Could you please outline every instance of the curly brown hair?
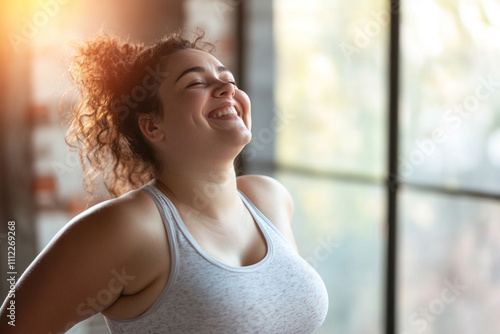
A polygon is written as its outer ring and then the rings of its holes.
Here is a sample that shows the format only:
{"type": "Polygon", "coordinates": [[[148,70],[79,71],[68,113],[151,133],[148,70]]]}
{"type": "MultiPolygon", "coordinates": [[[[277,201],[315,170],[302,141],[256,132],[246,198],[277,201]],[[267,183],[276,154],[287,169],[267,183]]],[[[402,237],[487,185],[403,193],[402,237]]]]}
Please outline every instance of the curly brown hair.
{"type": "Polygon", "coordinates": [[[162,61],[169,55],[179,50],[194,49],[212,53],[214,49],[213,44],[203,41],[204,32],[197,30],[193,42],[181,37],[181,32],[170,33],[157,42],[149,46],[120,40],[117,36],[109,36],[101,33],[94,39],[78,44],[76,48],[77,52],[71,62],[69,72],[72,79],[79,89],[79,102],[73,110],[70,127],[66,136],[66,142],[70,147],[77,148],[84,173],[83,183],[87,192],[92,195],[95,190],[96,180],[99,175],[111,196],[117,197],[130,190],[138,188],[151,180],[160,166],[151,147],[143,135],[138,124],[139,114],[146,113],[160,119],[162,112],[162,106],[158,94],[158,89],[163,79],[161,69],[162,61]]]}

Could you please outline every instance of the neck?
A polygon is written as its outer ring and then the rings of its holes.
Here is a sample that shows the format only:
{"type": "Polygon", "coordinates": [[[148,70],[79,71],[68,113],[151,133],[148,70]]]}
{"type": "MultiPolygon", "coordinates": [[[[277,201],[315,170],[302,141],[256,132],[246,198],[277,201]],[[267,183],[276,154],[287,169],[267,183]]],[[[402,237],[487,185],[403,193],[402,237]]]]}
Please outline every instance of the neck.
{"type": "Polygon", "coordinates": [[[236,174],[231,161],[231,164],[217,166],[189,168],[164,168],[161,172],[157,174],[153,184],[168,196],[177,207],[182,207],[184,213],[192,213],[215,219],[220,219],[228,215],[232,209],[242,204],[237,193],[236,174]]]}

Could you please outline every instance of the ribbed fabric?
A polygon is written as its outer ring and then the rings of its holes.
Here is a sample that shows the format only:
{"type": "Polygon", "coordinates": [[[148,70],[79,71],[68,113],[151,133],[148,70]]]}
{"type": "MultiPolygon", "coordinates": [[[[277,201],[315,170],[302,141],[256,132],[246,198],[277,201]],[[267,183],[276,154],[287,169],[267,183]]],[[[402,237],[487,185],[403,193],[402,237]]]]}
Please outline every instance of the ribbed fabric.
{"type": "Polygon", "coordinates": [[[213,258],[198,245],[187,229],[171,201],[154,186],[146,185],[140,188],[151,196],[158,208],[165,226],[171,253],[171,266],[169,279],[162,293],[154,304],[144,313],[138,317],[128,320],[105,318],[111,334],[127,333],[131,334],[152,333],[218,333],[254,333],[273,334],[314,333],[322,324],[326,316],[328,308],[328,295],[323,282],[315,270],[303,259],[297,253],[277,229],[250,201],[243,193],[239,192],[241,198],[260,228],[267,243],[267,254],[259,263],[243,267],[235,267],[227,265],[213,258]]]}

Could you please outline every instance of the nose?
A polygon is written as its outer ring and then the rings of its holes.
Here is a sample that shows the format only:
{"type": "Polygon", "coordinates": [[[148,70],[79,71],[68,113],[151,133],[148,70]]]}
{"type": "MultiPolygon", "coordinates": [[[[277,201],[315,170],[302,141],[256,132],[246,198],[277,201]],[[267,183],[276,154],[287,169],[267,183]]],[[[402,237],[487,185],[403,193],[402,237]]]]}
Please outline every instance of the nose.
{"type": "Polygon", "coordinates": [[[217,97],[224,97],[228,96],[231,97],[235,95],[235,89],[236,91],[234,84],[227,82],[223,82],[221,81],[218,85],[214,91],[214,96],[217,97]]]}

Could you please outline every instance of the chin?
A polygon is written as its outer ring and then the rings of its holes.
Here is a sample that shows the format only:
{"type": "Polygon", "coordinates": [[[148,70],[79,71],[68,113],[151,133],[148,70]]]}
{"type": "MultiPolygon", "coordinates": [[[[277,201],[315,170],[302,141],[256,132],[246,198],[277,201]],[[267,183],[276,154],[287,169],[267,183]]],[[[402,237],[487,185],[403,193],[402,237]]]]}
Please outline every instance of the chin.
{"type": "Polygon", "coordinates": [[[234,152],[233,150],[232,155],[235,157],[240,153],[247,144],[249,144],[252,138],[252,133],[248,132],[244,134],[239,135],[237,139],[235,137],[231,142],[235,144],[231,146],[234,147],[234,152]]]}
{"type": "Polygon", "coordinates": [[[248,129],[247,132],[243,134],[242,135],[241,142],[243,146],[247,145],[251,140],[252,138],[252,134],[248,129]]]}

